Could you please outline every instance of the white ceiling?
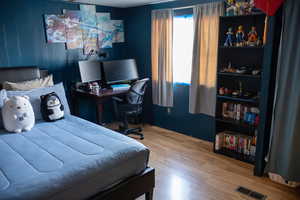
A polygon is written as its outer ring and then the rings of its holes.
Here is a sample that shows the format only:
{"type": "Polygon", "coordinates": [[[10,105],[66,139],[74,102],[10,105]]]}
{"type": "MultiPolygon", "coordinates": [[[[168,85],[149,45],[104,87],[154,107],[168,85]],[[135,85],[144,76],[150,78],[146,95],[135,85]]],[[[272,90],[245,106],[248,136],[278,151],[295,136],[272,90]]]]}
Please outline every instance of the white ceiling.
{"type": "Polygon", "coordinates": [[[139,6],[150,4],[160,3],[162,2],[175,1],[173,0],[63,0],[65,1],[82,3],[100,5],[105,6],[118,7],[123,8],[139,6]]]}

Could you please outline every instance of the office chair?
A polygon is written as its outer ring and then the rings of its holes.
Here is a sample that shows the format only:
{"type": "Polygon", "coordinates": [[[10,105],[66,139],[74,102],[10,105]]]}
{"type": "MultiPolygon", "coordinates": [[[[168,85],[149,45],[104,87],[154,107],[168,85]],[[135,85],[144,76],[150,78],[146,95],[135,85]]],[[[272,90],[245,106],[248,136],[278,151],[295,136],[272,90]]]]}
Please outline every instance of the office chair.
{"type": "Polygon", "coordinates": [[[144,78],[146,79],[139,80],[133,83],[127,95],[122,99],[117,97],[113,97],[114,107],[115,113],[117,118],[122,121],[123,125],[119,125],[119,132],[120,132],[125,135],[131,135],[129,134],[140,136],[140,139],[143,140],[145,136],[140,132],[142,132],[142,128],[141,127],[135,128],[129,128],[128,118],[133,117],[136,119],[141,115],[142,111],[142,106],[144,98],[145,92],[149,78],[144,78]]]}

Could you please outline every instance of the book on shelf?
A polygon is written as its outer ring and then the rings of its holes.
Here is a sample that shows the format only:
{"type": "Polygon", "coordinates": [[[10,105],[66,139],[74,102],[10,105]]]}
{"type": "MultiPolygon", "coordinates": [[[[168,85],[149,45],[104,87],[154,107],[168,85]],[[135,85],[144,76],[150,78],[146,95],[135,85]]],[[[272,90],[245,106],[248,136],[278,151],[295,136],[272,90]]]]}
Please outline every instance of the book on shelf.
{"type": "Polygon", "coordinates": [[[231,103],[227,102],[223,102],[222,107],[222,118],[225,118],[239,121],[243,121],[252,125],[253,125],[257,126],[259,122],[259,110],[257,107],[253,107],[241,104],[231,103]]]}
{"type": "Polygon", "coordinates": [[[240,117],[241,111],[241,104],[237,104],[236,116],[236,120],[238,120],[238,122],[241,118],[240,119],[241,115],[240,117]]]}
{"type": "Polygon", "coordinates": [[[221,150],[222,148],[231,150],[236,152],[242,154],[249,156],[255,156],[256,148],[256,136],[248,136],[237,133],[230,131],[224,131],[222,132],[221,132],[216,135],[215,148],[216,151],[221,150]]]}
{"type": "Polygon", "coordinates": [[[224,139],[224,134],[222,133],[220,133],[216,135],[215,142],[215,150],[219,150],[223,147],[222,146],[224,139]]]}
{"type": "Polygon", "coordinates": [[[235,136],[230,134],[231,133],[225,133],[224,136],[224,147],[231,150],[235,150],[236,151],[237,149],[238,137],[235,136]]]}

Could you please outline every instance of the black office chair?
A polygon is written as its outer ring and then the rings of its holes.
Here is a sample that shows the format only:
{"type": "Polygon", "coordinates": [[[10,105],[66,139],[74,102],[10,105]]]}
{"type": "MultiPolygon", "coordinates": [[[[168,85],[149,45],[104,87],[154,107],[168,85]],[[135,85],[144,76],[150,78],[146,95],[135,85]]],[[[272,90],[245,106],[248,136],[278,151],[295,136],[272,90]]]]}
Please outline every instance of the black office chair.
{"type": "Polygon", "coordinates": [[[136,119],[141,115],[142,111],[142,107],[144,96],[149,78],[144,78],[146,79],[139,80],[133,83],[127,95],[122,99],[117,97],[113,97],[114,107],[115,113],[117,118],[123,122],[123,123],[124,124],[119,126],[119,130],[122,134],[127,135],[131,135],[129,134],[140,136],[140,139],[143,140],[145,136],[140,132],[142,132],[142,128],[141,127],[135,128],[129,128],[128,123],[128,119],[132,117],[132,118],[136,119]]]}

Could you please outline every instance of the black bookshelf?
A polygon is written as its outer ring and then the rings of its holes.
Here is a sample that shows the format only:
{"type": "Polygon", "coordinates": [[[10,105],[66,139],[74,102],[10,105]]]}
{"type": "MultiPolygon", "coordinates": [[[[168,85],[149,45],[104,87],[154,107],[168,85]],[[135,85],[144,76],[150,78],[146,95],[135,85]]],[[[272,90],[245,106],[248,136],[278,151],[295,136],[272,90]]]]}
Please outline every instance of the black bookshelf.
{"type": "Polygon", "coordinates": [[[258,13],[260,12],[256,13],[255,13],[247,15],[243,15],[229,16],[220,16],[220,19],[226,19],[237,20],[235,19],[240,20],[244,18],[248,18],[250,17],[259,16],[263,14],[264,13],[258,13]]]}
{"type": "Polygon", "coordinates": [[[250,164],[255,164],[255,157],[249,155],[245,155],[241,153],[236,152],[236,151],[224,148],[219,149],[221,150],[215,150],[214,152],[219,154],[231,157],[241,161],[246,162],[250,164]]]}
{"type": "Polygon", "coordinates": [[[242,50],[247,49],[245,50],[250,49],[263,50],[264,46],[250,46],[236,47],[237,46],[228,47],[221,45],[218,47],[221,49],[228,49],[226,50],[230,49],[228,50],[235,49],[242,50]]]}
{"type": "Polygon", "coordinates": [[[229,96],[221,95],[217,95],[217,98],[222,100],[225,101],[227,100],[230,101],[238,102],[249,103],[258,105],[259,104],[259,100],[255,98],[242,98],[229,96]]]}
{"type": "Polygon", "coordinates": [[[261,79],[261,76],[260,75],[244,74],[234,73],[218,72],[218,77],[222,77],[222,76],[234,78],[246,78],[257,79],[261,79]]]}
{"type": "Polygon", "coordinates": [[[226,123],[231,125],[232,126],[237,126],[241,127],[246,128],[249,130],[250,129],[252,130],[256,128],[256,127],[252,125],[241,120],[235,120],[228,118],[216,118],[216,122],[221,123],[226,123]]]}
{"type": "MultiPolygon", "coordinates": [[[[224,16],[220,17],[219,32],[218,62],[217,83],[216,120],[215,136],[220,133],[228,131],[236,134],[235,136],[255,137],[259,133],[257,124],[246,122],[244,118],[239,116],[239,120],[226,117],[224,117],[224,103],[236,105],[240,108],[248,107],[251,108],[259,108],[260,102],[260,98],[258,97],[262,87],[261,74],[253,75],[251,69],[263,71],[263,65],[265,46],[261,44],[260,46],[226,47],[224,44],[226,37],[226,33],[229,27],[232,27],[235,33],[239,25],[244,26],[245,36],[254,25],[261,41],[263,39],[263,35],[265,23],[265,14],[254,14],[256,15],[236,16],[224,16]],[[233,91],[239,91],[243,93],[248,92],[253,95],[248,98],[243,98],[243,95],[239,96],[235,96],[231,94],[220,94],[220,88],[227,88],[233,91]],[[251,72],[244,73],[224,72],[224,69],[230,64],[233,68],[246,67],[251,72]]],[[[214,152],[220,154],[231,157],[235,159],[256,165],[255,155],[248,155],[222,146],[214,150],[214,152]]],[[[256,149],[258,142],[256,137],[256,149]]],[[[217,147],[215,143],[213,147],[217,147]]]]}

